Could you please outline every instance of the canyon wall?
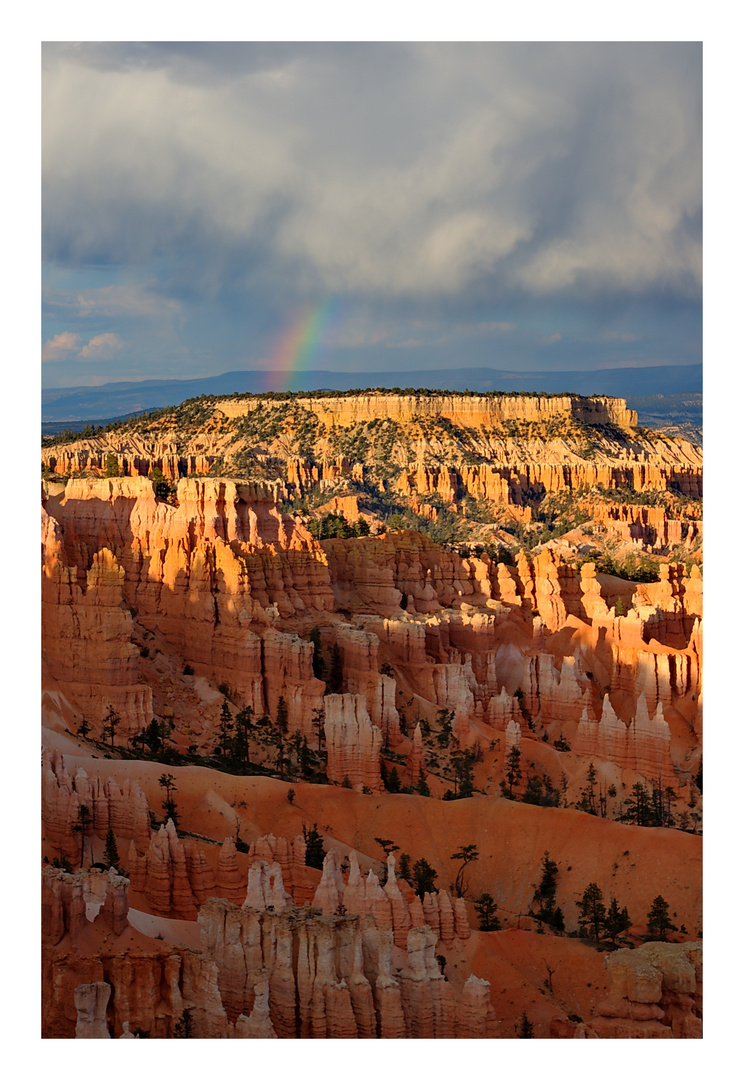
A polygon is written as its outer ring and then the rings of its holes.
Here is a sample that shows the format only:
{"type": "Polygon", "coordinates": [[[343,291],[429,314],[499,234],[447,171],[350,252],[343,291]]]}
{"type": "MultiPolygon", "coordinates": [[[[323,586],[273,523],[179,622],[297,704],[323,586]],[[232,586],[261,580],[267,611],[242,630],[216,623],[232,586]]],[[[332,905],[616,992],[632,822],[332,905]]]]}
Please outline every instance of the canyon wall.
{"type": "MultiPolygon", "coordinates": [[[[540,420],[570,416],[589,424],[614,424],[625,427],[637,426],[637,413],[628,409],[623,399],[603,396],[584,398],[577,395],[534,396],[498,394],[489,397],[438,394],[426,395],[361,394],[347,396],[297,399],[297,406],[314,414],[327,426],[349,426],[377,419],[393,419],[402,423],[409,423],[416,418],[441,417],[453,423],[467,427],[490,428],[506,420],[540,420]]],[[[220,413],[232,418],[246,415],[256,409],[282,406],[281,399],[222,399],[216,406],[220,413]]]]}

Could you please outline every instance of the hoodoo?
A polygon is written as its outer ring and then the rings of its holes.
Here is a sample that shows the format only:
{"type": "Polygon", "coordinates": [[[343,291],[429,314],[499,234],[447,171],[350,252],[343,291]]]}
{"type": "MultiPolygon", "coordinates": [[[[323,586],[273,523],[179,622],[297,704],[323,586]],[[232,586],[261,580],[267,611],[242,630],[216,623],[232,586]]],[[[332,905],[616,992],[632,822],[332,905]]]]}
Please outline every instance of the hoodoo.
{"type": "Polygon", "coordinates": [[[379,392],[215,399],[132,419],[73,442],[61,439],[42,450],[43,725],[42,796],[43,1035],[50,1038],[513,1038],[699,1038],[701,1033],[702,585],[702,462],[699,446],[643,429],[622,398],[379,392]]]}

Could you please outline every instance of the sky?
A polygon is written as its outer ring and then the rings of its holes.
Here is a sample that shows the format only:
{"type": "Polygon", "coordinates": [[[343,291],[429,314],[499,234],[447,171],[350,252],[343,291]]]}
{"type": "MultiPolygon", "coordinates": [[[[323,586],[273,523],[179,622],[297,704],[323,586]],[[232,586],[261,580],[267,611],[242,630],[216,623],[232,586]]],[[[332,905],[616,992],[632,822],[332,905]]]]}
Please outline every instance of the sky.
{"type": "Polygon", "coordinates": [[[239,369],[414,370],[482,366],[513,370],[564,370],[698,363],[702,360],[702,49],[700,43],[313,43],[46,43],[42,50],[42,382],[46,388],[154,378],[199,377],[239,369]]]}

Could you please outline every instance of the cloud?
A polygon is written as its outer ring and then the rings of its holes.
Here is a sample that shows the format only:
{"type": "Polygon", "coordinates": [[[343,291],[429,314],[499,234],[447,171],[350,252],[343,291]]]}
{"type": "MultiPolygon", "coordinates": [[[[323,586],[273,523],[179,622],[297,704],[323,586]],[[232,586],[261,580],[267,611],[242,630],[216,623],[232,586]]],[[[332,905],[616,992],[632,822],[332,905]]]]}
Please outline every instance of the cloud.
{"type": "Polygon", "coordinates": [[[94,337],[78,352],[78,360],[82,361],[105,360],[112,358],[125,344],[116,333],[109,332],[94,337]]]}
{"type": "Polygon", "coordinates": [[[42,362],[45,363],[68,359],[74,351],[78,348],[80,340],[80,335],[69,332],[63,332],[50,339],[43,343],[42,352],[42,362]]]}
{"type": "Polygon", "coordinates": [[[483,332],[507,333],[512,331],[516,328],[514,323],[505,321],[501,322],[484,322],[477,324],[476,331],[483,332]]]}
{"type": "Polygon", "coordinates": [[[55,318],[74,319],[116,318],[121,319],[149,319],[175,315],[181,310],[181,304],[176,300],[163,295],[156,282],[140,285],[113,285],[96,288],[81,289],[44,289],[43,300],[45,314],[55,318]]]}
{"type": "Polygon", "coordinates": [[[555,344],[559,342],[563,339],[563,334],[560,332],[555,332],[554,334],[547,336],[543,337],[540,341],[544,344],[550,345],[555,344]]]}
{"type": "MultiPolygon", "coordinates": [[[[292,45],[195,43],[44,46],[43,123],[44,246],[46,259],[75,264],[161,265],[183,297],[329,295],[424,299],[650,295],[699,299],[701,275],[701,51],[697,43],[512,44],[482,43],[292,45]]],[[[147,311],[145,296],[115,292],[89,302],[147,311]]]]}

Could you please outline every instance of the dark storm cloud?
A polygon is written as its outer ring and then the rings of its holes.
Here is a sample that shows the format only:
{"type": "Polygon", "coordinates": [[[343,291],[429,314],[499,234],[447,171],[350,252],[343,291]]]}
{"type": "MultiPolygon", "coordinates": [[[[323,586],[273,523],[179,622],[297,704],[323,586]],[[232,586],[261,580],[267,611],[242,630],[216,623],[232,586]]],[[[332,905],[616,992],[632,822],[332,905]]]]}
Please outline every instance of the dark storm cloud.
{"type": "MultiPolygon", "coordinates": [[[[129,295],[131,309],[160,300],[172,328],[174,305],[202,308],[203,317],[259,327],[292,303],[334,295],[358,306],[348,333],[378,338],[386,317],[399,338],[414,337],[407,323],[430,320],[446,308],[454,328],[459,320],[492,323],[513,321],[509,309],[566,302],[583,304],[589,320],[644,298],[675,305],[699,305],[701,273],[701,48],[694,44],[505,45],[491,44],[240,44],[166,43],[52,44],[44,47],[44,251],[47,262],[63,269],[96,265],[128,268],[130,288],[148,289],[148,297],[129,295]]],[[[58,319],[66,301],[57,294],[49,317],[58,319]]]]}

